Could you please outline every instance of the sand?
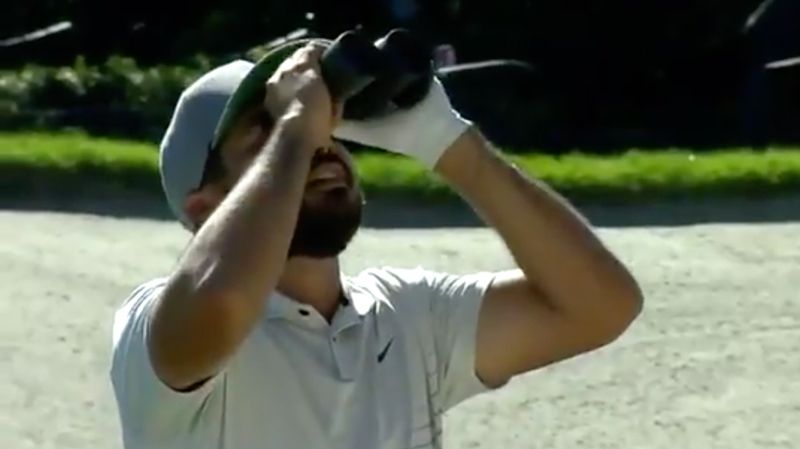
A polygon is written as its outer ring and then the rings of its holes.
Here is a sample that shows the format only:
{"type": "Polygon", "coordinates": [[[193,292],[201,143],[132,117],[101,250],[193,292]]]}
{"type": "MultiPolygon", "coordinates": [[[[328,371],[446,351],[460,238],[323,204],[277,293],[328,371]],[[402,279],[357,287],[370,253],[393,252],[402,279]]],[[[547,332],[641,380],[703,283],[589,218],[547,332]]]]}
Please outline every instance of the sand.
{"type": "MultiPolygon", "coordinates": [[[[518,378],[504,389],[469,400],[446,415],[446,448],[546,448],[550,449],[603,448],[800,448],[800,223],[762,224],[600,229],[601,236],[633,270],[647,293],[644,314],[620,340],[601,350],[518,378]]],[[[108,379],[111,317],[114,309],[137,283],[168,272],[188,239],[175,224],[156,220],[42,212],[0,211],[0,321],[0,449],[76,449],[121,447],[118,418],[108,379]]],[[[462,228],[417,230],[364,230],[343,259],[348,273],[376,265],[416,266],[460,272],[509,268],[513,263],[497,237],[485,229],[462,228]]]]}

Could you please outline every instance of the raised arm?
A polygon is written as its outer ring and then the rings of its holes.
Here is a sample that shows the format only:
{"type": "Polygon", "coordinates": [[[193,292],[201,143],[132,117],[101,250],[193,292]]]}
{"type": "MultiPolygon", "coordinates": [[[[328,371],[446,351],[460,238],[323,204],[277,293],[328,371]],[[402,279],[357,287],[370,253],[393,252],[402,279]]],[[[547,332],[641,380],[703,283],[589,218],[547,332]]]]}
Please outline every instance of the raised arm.
{"type": "Polygon", "coordinates": [[[502,384],[513,376],[587,351],[609,343],[623,332],[640,311],[642,298],[638,285],[626,268],[602,243],[585,220],[560,196],[540,181],[526,175],[499,156],[477,130],[473,128],[465,133],[444,153],[437,166],[437,171],[473,206],[486,222],[498,232],[514,257],[519,269],[502,274],[488,290],[479,315],[476,356],[477,373],[488,384],[502,384]]]}
{"type": "Polygon", "coordinates": [[[173,389],[180,390],[193,386],[215,375],[255,326],[270,292],[275,289],[285,263],[298,215],[313,153],[329,139],[334,120],[329,96],[317,70],[320,47],[306,47],[287,60],[267,84],[266,107],[277,119],[269,137],[224,199],[199,230],[154,307],[148,337],[148,347],[154,369],[161,380],[173,389]]]}
{"type": "Polygon", "coordinates": [[[366,123],[344,121],[334,132],[337,137],[411,156],[437,172],[472,205],[488,224],[498,232],[515,258],[519,269],[500,274],[489,288],[481,305],[477,333],[476,363],[477,374],[487,384],[499,386],[513,376],[601,346],[613,340],[623,332],[640,311],[643,298],[638,285],[626,268],[600,241],[584,218],[560,196],[541,181],[526,175],[505,161],[491,146],[474,126],[452,109],[446,90],[440,81],[435,78],[428,95],[415,106],[366,123]]]}

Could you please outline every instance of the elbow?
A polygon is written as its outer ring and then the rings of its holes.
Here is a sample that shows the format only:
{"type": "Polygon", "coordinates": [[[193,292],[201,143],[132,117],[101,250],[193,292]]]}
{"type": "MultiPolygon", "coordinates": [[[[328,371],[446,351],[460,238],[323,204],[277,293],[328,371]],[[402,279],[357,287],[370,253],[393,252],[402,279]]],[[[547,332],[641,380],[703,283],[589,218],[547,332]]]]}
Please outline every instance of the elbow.
{"type": "Polygon", "coordinates": [[[643,309],[644,297],[642,290],[636,281],[631,278],[622,283],[614,288],[607,289],[602,302],[604,309],[603,313],[597,315],[594,320],[598,338],[598,346],[603,346],[612,343],[625,333],[632,324],[640,315],[643,309]]]}
{"type": "Polygon", "coordinates": [[[167,291],[155,311],[151,320],[148,342],[149,355],[156,375],[167,385],[174,389],[179,390],[213,375],[234,351],[245,335],[243,322],[247,320],[235,306],[236,301],[222,294],[178,291],[167,291]]]}

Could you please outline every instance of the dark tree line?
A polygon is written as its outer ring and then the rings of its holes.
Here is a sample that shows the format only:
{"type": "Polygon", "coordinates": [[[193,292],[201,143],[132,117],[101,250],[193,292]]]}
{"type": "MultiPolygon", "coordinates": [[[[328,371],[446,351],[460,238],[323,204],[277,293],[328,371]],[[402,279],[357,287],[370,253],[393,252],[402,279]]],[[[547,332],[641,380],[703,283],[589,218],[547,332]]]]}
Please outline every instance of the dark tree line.
{"type": "MultiPolygon", "coordinates": [[[[27,59],[47,63],[49,58],[79,54],[102,58],[114,53],[130,55],[143,60],[167,61],[198,52],[214,53],[239,50],[266,41],[300,27],[330,38],[348,28],[359,25],[378,34],[394,26],[409,26],[437,41],[455,42],[467,59],[510,57],[545,62],[575,60],[621,62],[637,66],[670,63],[692,55],[718,50],[740,38],[748,16],[757,8],[762,0],[665,0],[644,2],[633,0],[339,0],[302,0],[282,1],[258,0],[196,1],[184,4],[175,0],[145,0],[123,3],[100,0],[39,0],[31,2],[14,2],[4,6],[4,14],[0,18],[1,39],[20,35],[60,21],[72,21],[74,30],[41,45],[41,50],[28,52],[27,59]],[[44,52],[48,45],[59,48],[58,40],[67,40],[71,55],[44,52]]],[[[798,3],[794,0],[778,0],[778,3],[798,3]]]]}
{"type": "MultiPolygon", "coordinates": [[[[132,3],[101,0],[40,0],[33,2],[11,2],[0,17],[1,41],[60,21],[72,22],[72,28],[48,38],[0,49],[0,62],[6,69],[32,62],[48,65],[71,64],[79,53],[91,63],[101,63],[114,54],[132,56],[141,64],[178,64],[199,52],[222,58],[301,28],[329,38],[357,25],[377,36],[396,26],[410,27],[434,43],[453,43],[462,62],[509,58],[529,63],[534,69],[532,93],[542,105],[525,117],[555,130],[548,136],[541,136],[541,144],[566,145],[630,142],[689,142],[716,144],[723,138],[741,139],[737,132],[761,136],[771,133],[765,120],[778,108],[779,122],[799,118],[798,105],[771,103],[768,98],[799,95],[796,68],[774,73],[761,69],[768,62],[800,55],[800,0],[334,0],[229,0],[222,2],[199,0],[185,4],[172,0],[142,0],[132,3]]],[[[492,71],[476,85],[491,83],[492,71]]],[[[793,127],[786,125],[782,135],[791,137],[793,127]]],[[[466,92],[459,101],[470,104],[472,100],[466,92]]]]}

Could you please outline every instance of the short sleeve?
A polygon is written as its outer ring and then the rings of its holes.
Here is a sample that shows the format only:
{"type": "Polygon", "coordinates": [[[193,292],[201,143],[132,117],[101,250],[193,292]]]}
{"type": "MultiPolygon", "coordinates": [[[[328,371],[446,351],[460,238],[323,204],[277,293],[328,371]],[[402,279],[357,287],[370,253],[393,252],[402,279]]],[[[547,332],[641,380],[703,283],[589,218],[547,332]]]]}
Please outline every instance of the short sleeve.
{"type": "Polygon", "coordinates": [[[132,439],[151,442],[162,441],[172,435],[190,432],[223,376],[219,375],[190,392],[177,392],[166,385],[156,375],[151,364],[146,342],[151,311],[166,282],[160,279],[138,287],[115,314],[113,326],[112,355],[110,375],[121,418],[125,440],[132,439]]]}
{"type": "Polygon", "coordinates": [[[430,290],[430,308],[434,342],[442,391],[442,409],[447,410],[467,399],[490,389],[478,378],[475,367],[475,358],[478,317],[484,296],[494,279],[495,274],[486,272],[467,275],[459,275],[431,272],[425,272],[426,285],[430,290]]]}

